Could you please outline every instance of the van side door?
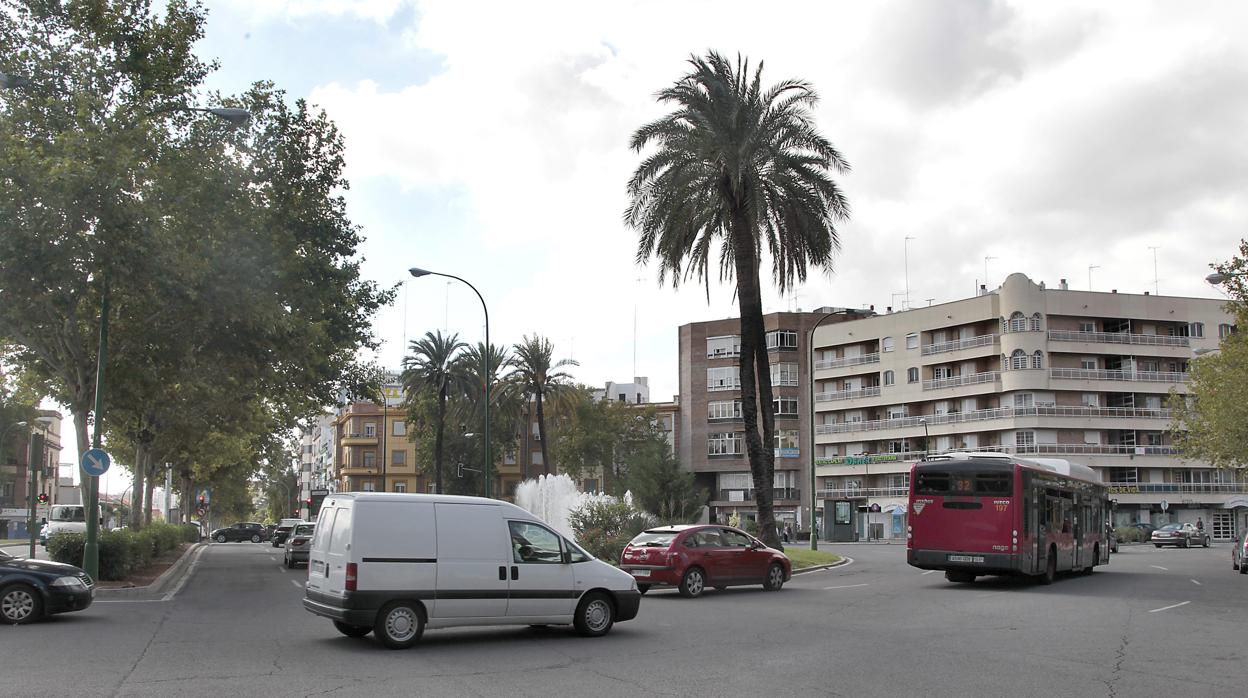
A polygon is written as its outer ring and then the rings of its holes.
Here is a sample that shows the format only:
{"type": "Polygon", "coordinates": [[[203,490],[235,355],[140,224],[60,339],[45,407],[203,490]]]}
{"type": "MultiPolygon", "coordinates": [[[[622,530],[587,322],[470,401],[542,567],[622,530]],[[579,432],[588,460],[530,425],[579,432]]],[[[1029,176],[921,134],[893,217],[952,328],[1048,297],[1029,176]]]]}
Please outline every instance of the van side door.
{"type": "Polygon", "coordinates": [[[510,556],[507,549],[506,526],[497,505],[484,504],[436,503],[437,573],[433,618],[462,618],[505,617],[507,613],[509,583],[508,579],[510,556]]]}
{"type": "Polygon", "coordinates": [[[571,564],[565,563],[562,537],[549,528],[535,522],[510,519],[507,523],[510,536],[512,560],[509,567],[510,587],[510,599],[507,610],[508,617],[571,616],[577,597],[575,577],[571,564]]]}

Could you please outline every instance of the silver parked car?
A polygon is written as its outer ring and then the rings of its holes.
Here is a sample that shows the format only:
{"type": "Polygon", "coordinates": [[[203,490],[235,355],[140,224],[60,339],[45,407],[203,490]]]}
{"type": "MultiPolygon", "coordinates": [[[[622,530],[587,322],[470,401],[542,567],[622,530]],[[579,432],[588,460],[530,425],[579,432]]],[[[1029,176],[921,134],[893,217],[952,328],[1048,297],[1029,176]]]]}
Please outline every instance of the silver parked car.
{"type": "Polygon", "coordinates": [[[1185,548],[1198,545],[1202,545],[1207,548],[1210,544],[1210,537],[1208,533],[1190,523],[1171,523],[1163,526],[1152,533],[1151,542],[1158,548],[1167,545],[1185,548]]]}
{"type": "Polygon", "coordinates": [[[315,531],[315,524],[309,523],[302,523],[293,527],[284,545],[285,551],[284,555],[286,568],[293,568],[300,563],[308,563],[312,537],[315,531]]]}
{"type": "Polygon", "coordinates": [[[1240,574],[1248,574],[1248,564],[1244,563],[1248,555],[1248,533],[1244,533],[1232,546],[1232,557],[1233,569],[1238,570],[1240,574]]]}

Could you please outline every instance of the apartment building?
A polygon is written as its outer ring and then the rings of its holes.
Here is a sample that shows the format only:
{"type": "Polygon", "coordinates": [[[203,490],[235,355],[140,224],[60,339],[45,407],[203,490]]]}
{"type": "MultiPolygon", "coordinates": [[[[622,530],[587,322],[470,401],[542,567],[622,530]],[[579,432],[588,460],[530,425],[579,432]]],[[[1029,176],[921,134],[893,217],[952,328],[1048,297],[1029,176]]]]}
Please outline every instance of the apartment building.
{"type": "Polygon", "coordinates": [[[300,458],[300,466],[298,475],[300,508],[303,518],[308,519],[311,512],[307,502],[314,492],[327,493],[335,491],[338,484],[333,466],[335,452],[336,418],[332,413],[316,417],[301,433],[300,458]]]}
{"type": "MultiPolygon", "coordinates": [[[[740,387],[740,319],[727,319],[686,324],[679,329],[679,407],[675,414],[674,438],[681,463],[694,472],[698,485],[710,491],[711,518],[724,521],[735,512],[744,520],[756,518],[753,483],[746,451],[740,387]]],[[[809,527],[809,470],[811,463],[809,444],[810,412],[807,395],[810,377],[808,362],[810,330],[822,319],[824,326],[874,314],[871,310],[823,308],[813,312],[782,312],[765,315],[766,350],[770,360],[775,413],[775,473],[773,497],[778,522],[809,527]]]]}
{"type": "Polygon", "coordinates": [[[54,410],[37,410],[37,420],[24,427],[5,425],[4,433],[0,433],[3,449],[0,453],[0,537],[26,537],[31,491],[31,464],[28,458],[32,456],[36,476],[34,494],[47,493],[51,497],[55,496],[58,483],[62,430],[62,415],[54,410]]]}
{"type": "Polygon", "coordinates": [[[858,512],[853,523],[857,538],[904,538],[910,467],[925,454],[961,450],[987,450],[1081,462],[1097,470],[1116,501],[1115,524],[1203,521],[1216,540],[1228,540],[1248,525],[1248,484],[1233,473],[1181,458],[1167,434],[1171,413],[1167,405],[1170,389],[1186,394],[1189,363],[1235,329],[1220,300],[1070,290],[1064,280],[1053,289],[1016,272],[999,289],[962,300],[821,327],[815,333],[816,472],[819,502],[850,501],[858,512]]]}
{"type": "Polygon", "coordinates": [[[335,468],[336,491],[384,491],[397,492],[429,492],[434,478],[424,476],[417,467],[415,444],[408,438],[407,415],[403,405],[405,398],[398,372],[389,372],[382,388],[384,399],[377,402],[356,401],[339,410],[333,421],[335,432],[333,461],[335,468]]]}

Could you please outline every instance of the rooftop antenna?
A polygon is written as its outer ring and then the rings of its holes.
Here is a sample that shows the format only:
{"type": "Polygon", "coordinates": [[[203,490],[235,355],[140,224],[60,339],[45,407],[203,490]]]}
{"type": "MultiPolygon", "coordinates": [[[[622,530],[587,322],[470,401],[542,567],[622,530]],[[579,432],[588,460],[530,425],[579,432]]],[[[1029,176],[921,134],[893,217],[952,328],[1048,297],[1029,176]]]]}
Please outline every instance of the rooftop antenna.
{"type": "Polygon", "coordinates": [[[406,332],[407,332],[408,298],[408,287],[407,280],[403,280],[404,290],[403,320],[402,329],[402,336],[401,353],[400,360],[405,355],[407,348],[406,332]]]}
{"type": "Polygon", "coordinates": [[[638,316],[638,289],[644,277],[637,277],[635,280],[634,303],[633,342],[633,376],[637,375],[636,369],[637,353],[637,338],[638,316]]]}
{"type": "Polygon", "coordinates": [[[924,300],[926,300],[928,304],[928,307],[930,307],[935,299],[933,298],[928,298],[924,300]]]}
{"type": "Polygon", "coordinates": [[[908,242],[917,238],[906,236],[903,243],[904,249],[905,290],[905,305],[904,309],[909,309],[910,305],[910,291],[908,271],[908,242]]]}
{"type": "Polygon", "coordinates": [[[449,334],[449,292],[452,282],[448,280],[446,283],[445,304],[444,313],[444,334],[449,334]]]}
{"type": "Polygon", "coordinates": [[[1157,251],[1160,246],[1149,246],[1149,249],[1153,251],[1154,269],[1154,295],[1159,295],[1158,263],[1157,262],[1157,251]]]}
{"type": "Polygon", "coordinates": [[[1101,267],[1098,265],[1089,265],[1088,270],[1088,290],[1092,292],[1092,271],[1101,267]]]}
{"type": "Polygon", "coordinates": [[[994,256],[984,256],[984,283],[985,289],[989,286],[988,277],[988,261],[998,259],[994,256]]]}

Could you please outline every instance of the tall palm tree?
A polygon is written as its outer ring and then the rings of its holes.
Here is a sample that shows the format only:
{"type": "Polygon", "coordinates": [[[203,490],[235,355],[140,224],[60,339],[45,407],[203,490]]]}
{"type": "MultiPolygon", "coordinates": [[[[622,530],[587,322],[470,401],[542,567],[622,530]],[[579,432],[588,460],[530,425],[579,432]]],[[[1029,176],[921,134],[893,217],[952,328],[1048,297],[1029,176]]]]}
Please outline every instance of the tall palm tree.
{"type": "Polygon", "coordinates": [[[548,399],[557,399],[565,392],[574,388],[571,375],[558,369],[568,366],[578,366],[577,362],[571,359],[553,360],[553,345],[548,339],[535,335],[531,337],[526,335],[522,342],[513,346],[514,357],[511,362],[512,371],[510,376],[535,403],[544,474],[550,474],[553,470],[548,451],[545,423],[544,402],[548,399]]]}
{"type": "MultiPolygon", "coordinates": [[[[493,428],[491,435],[491,461],[497,461],[497,454],[507,451],[514,443],[515,426],[520,415],[520,395],[510,386],[511,382],[503,373],[511,363],[512,357],[506,348],[491,344],[489,349],[490,383],[490,411],[493,428]]],[[[483,424],[485,407],[484,399],[486,381],[483,374],[485,346],[483,341],[462,351],[453,367],[457,384],[465,399],[457,402],[459,410],[456,415],[461,421],[475,425],[483,424]]],[[[491,477],[497,477],[496,463],[491,462],[491,477]]]]}
{"type": "Polygon", "coordinates": [[[713,253],[718,255],[720,280],[735,278],[741,329],[740,369],[743,421],[762,535],[769,544],[777,544],[772,497],[774,477],[774,421],[772,389],[761,301],[760,270],[764,241],[772,262],[771,274],[781,293],[806,278],[808,265],[830,270],[839,239],[835,224],[848,218],[849,205],[831,174],[848,172],[849,165],[831,144],[816,131],[810,109],[818,101],[814,89],[802,80],[785,80],[765,89],[761,83],[762,63],[751,73],[748,61],[738,57],[736,64],[711,51],[706,57],[691,56],[689,73],[656,95],[659,102],[672,105],[676,110],[636,130],[630,144],[638,152],[653,144],[655,151],[643,159],[628,183],[630,202],[623,218],[639,233],[638,264],[658,259],[660,284],[669,278],[673,286],[692,278],[710,284],[708,269],[713,253]]]}
{"type": "Polygon", "coordinates": [[[438,493],[443,493],[443,456],[444,434],[448,398],[455,389],[456,380],[454,368],[457,353],[468,345],[459,341],[457,333],[446,337],[439,330],[435,333],[427,332],[423,339],[410,341],[410,354],[402,360],[404,368],[400,380],[409,396],[431,392],[436,396],[437,404],[435,419],[435,484],[438,493]]]}

